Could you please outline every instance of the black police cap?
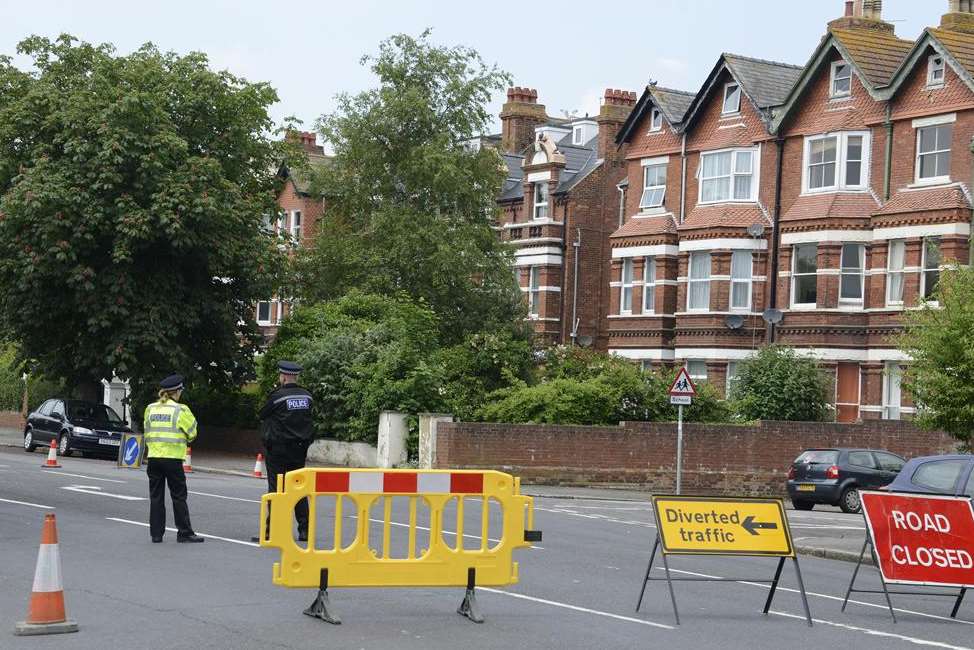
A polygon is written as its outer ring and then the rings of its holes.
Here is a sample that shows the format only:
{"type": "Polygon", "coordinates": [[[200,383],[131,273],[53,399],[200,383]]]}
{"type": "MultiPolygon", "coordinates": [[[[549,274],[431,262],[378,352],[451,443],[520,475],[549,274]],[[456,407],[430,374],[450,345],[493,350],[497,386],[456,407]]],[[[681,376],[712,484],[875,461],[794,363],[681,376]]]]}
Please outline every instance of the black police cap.
{"type": "Polygon", "coordinates": [[[173,391],[182,389],[184,384],[184,377],[179,374],[173,374],[162,380],[159,385],[162,390],[173,391]]]}
{"type": "Polygon", "coordinates": [[[279,360],[278,366],[281,374],[290,375],[294,375],[298,374],[302,371],[302,367],[298,364],[294,362],[285,360],[279,360]]]}

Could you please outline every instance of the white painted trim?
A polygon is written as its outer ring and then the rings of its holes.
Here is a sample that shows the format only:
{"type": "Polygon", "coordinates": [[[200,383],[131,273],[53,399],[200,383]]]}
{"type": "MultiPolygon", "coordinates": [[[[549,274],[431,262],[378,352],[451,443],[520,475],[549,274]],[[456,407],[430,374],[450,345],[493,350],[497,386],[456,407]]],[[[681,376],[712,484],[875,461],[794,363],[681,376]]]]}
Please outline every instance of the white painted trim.
{"type": "Polygon", "coordinates": [[[643,312],[636,314],[611,314],[607,315],[607,318],[612,319],[644,318],[661,318],[668,317],[672,318],[676,316],[676,314],[671,314],[651,312],[643,312]]]}
{"type": "Polygon", "coordinates": [[[660,245],[652,245],[629,247],[612,248],[612,259],[652,256],[656,257],[665,256],[677,256],[680,250],[678,246],[664,244],[660,245]]]}
{"type": "Polygon", "coordinates": [[[514,266],[518,267],[531,266],[562,266],[562,255],[529,255],[516,258],[514,266]]]}
{"type": "Polygon", "coordinates": [[[532,172],[527,175],[527,182],[532,183],[542,181],[550,181],[551,177],[551,171],[546,171],[544,172],[532,172]]]}
{"type": "Polygon", "coordinates": [[[724,315],[761,316],[761,312],[754,312],[749,310],[739,309],[729,311],[709,310],[698,310],[678,312],[674,316],[694,316],[705,315],[709,316],[714,315],[724,315]]]}
{"type": "Polygon", "coordinates": [[[725,360],[741,360],[749,358],[756,353],[756,350],[736,348],[697,348],[688,347],[684,348],[675,348],[674,353],[676,359],[725,360]]]}
{"type": "Polygon", "coordinates": [[[672,361],[674,358],[674,350],[663,348],[645,348],[641,349],[619,348],[614,349],[610,347],[609,354],[623,358],[634,360],[645,360],[672,361]]]}
{"type": "Polygon", "coordinates": [[[923,127],[954,123],[956,122],[956,113],[948,113],[948,114],[912,119],[912,126],[914,129],[923,127]]]}
{"type": "Polygon", "coordinates": [[[650,166],[655,165],[668,164],[669,156],[658,156],[660,157],[643,158],[640,160],[641,166],[650,166]]]}
{"type": "Polygon", "coordinates": [[[683,240],[679,242],[679,252],[692,251],[706,251],[726,249],[733,250],[766,250],[768,246],[767,240],[763,238],[716,238],[712,239],[703,239],[683,240]]]}
{"type": "Polygon", "coordinates": [[[540,219],[522,222],[514,222],[506,224],[501,228],[505,229],[519,228],[527,226],[542,226],[546,225],[563,226],[563,223],[550,218],[540,219]]]}
{"type": "Polygon", "coordinates": [[[521,257],[531,255],[537,255],[541,254],[561,256],[561,248],[553,246],[539,246],[537,247],[526,247],[517,249],[514,253],[515,257],[521,257]]]}
{"type": "Polygon", "coordinates": [[[842,361],[879,362],[888,360],[899,361],[911,361],[912,359],[900,350],[876,348],[871,349],[817,348],[795,348],[799,353],[803,352],[819,360],[826,361],[842,361]]]}
{"type": "Polygon", "coordinates": [[[808,231],[788,233],[781,234],[781,246],[805,243],[823,243],[834,242],[838,243],[843,242],[853,243],[860,242],[871,242],[873,239],[873,232],[868,230],[864,231],[860,230],[817,230],[813,231],[808,231]]]}
{"type": "Polygon", "coordinates": [[[527,287],[520,287],[520,290],[525,293],[528,293],[532,291],[547,292],[560,292],[562,288],[555,286],[540,286],[535,288],[527,287]]]}
{"type": "Polygon", "coordinates": [[[969,236],[971,232],[970,223],[955,222],[957,223],[923,225],[917,226],[905,226],[886,228],[878,228],[873,231],[875,240],[902,239],[948,235],[969,236]]]}

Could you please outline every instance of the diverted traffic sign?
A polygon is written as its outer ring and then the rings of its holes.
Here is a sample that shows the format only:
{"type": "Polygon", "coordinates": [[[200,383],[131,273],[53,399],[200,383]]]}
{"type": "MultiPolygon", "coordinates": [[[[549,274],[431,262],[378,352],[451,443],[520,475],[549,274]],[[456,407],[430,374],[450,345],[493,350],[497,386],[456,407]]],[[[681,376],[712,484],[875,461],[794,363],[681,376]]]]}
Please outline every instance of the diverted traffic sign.
{"type": "Polygon", "coordinates": [[[663,553],[794,557],[794,549],[782,501],[777,499],[663,496],[654,496],[652,500],[663,553]]]}
{"type": "Polygon", "coordinates": [[[685,367],[681,367],[674,380],[670,388],[669,393],[670,397],[692,397],[696,396],[696,390],[687,370],[685,367]]]}
{"type": "Polygon", "coordinates": [[[879,567],[883,580],[888,583],[933,585],[948,587],[974,587],[974,507],[970,498],[881,492],[860,492],[862,508],[872,542],[879,561],[879,567]]]}

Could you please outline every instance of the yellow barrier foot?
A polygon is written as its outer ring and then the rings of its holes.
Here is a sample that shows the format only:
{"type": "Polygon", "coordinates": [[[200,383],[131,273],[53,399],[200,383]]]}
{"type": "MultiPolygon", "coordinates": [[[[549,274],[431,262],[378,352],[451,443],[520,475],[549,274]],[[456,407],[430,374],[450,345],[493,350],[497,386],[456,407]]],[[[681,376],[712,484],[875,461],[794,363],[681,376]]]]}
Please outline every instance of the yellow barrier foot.
{"type": "Polygon", "coordinates": [[[319,618],[331,624],[337,625],[341,625],[341,619],[335,615],[331,613],[329,597],[327,592],[328,582],[328,569],[321,569],[320,588],[314,601],[303,613],[311,617],[319,618]]]}
{"type": "Polygon", "coordinates": [[[480,612],[480,609],[477,603],[475,591],[476,570],[473,568],[468,569],[468,582],[464,598],[456,613],[466,617],[472,621],[479,624],[484,622],[485,618],[480,612]]]}

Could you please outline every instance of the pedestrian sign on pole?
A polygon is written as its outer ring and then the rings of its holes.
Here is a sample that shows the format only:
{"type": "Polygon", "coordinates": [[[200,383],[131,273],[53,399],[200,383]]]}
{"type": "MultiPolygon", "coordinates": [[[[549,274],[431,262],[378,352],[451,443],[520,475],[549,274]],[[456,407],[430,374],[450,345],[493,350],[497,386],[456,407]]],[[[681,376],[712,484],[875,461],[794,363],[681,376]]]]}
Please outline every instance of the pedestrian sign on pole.
{"type": "Polygon", "coordinates": [[[669,390],[669,395],[672,397],[684,396],[693,398],[697,393],[694,385],[686,368],[681,367],[669,390]]]}
{"type": "Polygon", "coordinates": [[[137,469],[141,467],[144,454],[143,436],[139,433],[122,433],[122,439],[119,448],[119,454],[117,462],[118,467],[137,469]]]}
{"type": "Polygon", "coordinates": [[[683,441],[683,406],[689,406],[692,402],[692,397],[696,396],[696,389],[686,368],[681,366],[669,390],[670,404],[678,406],[678,426],[676,472],[676,484],[675,489],[677,495],[682,493],[682,463],[683,441]]]}
{"type": "Polygon", "coordinates": [[[808,625],[813,625],[798,561],[784,509],[781,499],[722,497],[686,497],[678,496],[652,496],[653,510],[657,527],[657,533],[636,607],[639,611],[649,581],[667,581],[676,623],[680,623],[673,582],[684,581],[732,582],[741,581],[769,584],[770,588],[763,610],[767,615],[773,600],[785,562],[788,558],[792,559],[808,625]],[[668,562],[668,555],[705,555],[775,557],[779,559],[773,578],[713,578],[704,576],[684,577],[672,577],[668,562]],[[665,578],[653,577],[652,570],[657,551],[661,552],[665,578]]]}

